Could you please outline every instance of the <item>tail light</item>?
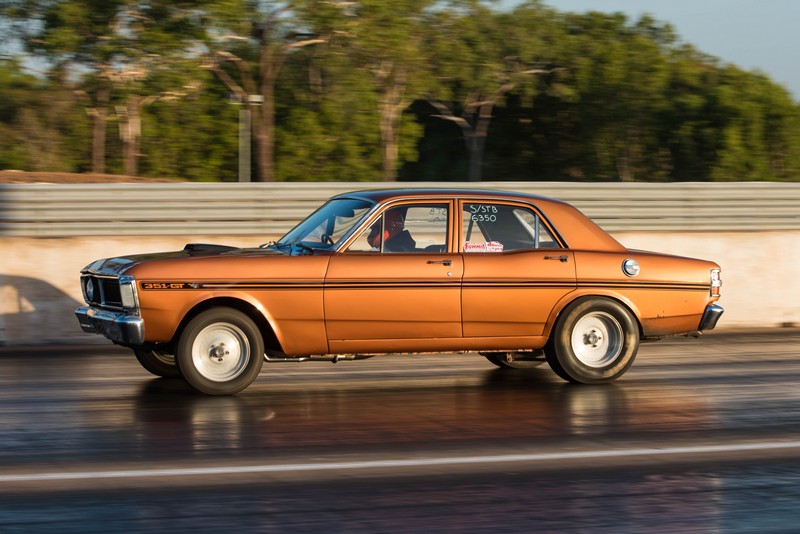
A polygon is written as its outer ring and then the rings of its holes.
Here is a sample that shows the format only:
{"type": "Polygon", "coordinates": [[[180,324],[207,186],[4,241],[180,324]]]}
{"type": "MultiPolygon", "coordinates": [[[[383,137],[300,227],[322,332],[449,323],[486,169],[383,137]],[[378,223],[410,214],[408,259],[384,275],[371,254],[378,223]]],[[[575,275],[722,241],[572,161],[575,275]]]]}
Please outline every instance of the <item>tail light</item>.
{"type": "Polygon", "coordinates": [[[710,272],[710,282],[711,280],[710,295],[713,297],[720,297],[720,289],[722,284],[721,277],[721,269],[712,269],[710,272]]]}

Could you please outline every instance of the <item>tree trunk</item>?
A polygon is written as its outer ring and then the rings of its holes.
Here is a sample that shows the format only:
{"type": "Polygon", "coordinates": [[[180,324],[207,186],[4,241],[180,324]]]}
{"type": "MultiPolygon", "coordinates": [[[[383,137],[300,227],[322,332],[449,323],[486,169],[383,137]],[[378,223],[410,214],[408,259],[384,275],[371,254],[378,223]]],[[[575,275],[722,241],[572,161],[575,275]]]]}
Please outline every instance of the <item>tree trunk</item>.
{"type": "Polygon", "coordinates": [[[382,164],[382,177],[385,182],[396,181],[399,158],[400,127],[403,111],[406,106],[404,102],[405,85],[405,70],[399,69],[394,76],[384,75],[383,85],[380,90],[379,106],[382,164]]]}
{"type": "Polygon", "coordinates": [[[105,173],[106,126],[108,113],[108,105],[110,97],[110,88],[105,87],[98,90],[95,107],[89,111],[93,121],[92,156],[92,172],[100,174],[105,173]]]}
{"type": "Polygon", "coordinates": [[[470,151],[470,166],[469,181],[482,181],[482,165],[488,131],[491,122],[494,104],[495,101],[506,92],[501,88],[492,98],[487,100],[479,106],[478,112],[472,132],[471,147],[468,147],[470,151]]]}
{"type": "Polygon", "coordinates": [[[255,174],[255,181],[262,182],[275,182],[275,165],[274,156],[275,138],[274,79],[265,79],[262,88],[263,101],[257,113],[250,114],[257,119],[252,121],[252,130],[255,147],[257,170],[255,174]]]}
{"type": "Polygon", "coordinates": [[[468,180],[472,182],[482,181],[482,167],[486,141],[495,101],[512,86],[507,85],[500,88],[493,97],[485,100],[478,95],[474,95],[472,99],[468,101],[461,116],[457,117],[448,106],[432,98],[428,98],[429,103],[440,112],[439,117],[456,123],[461,130],[469,159],[468,180]]]}
{"type": "Polygon", "coordinates": [[[469,158],[469,171],[468,180],[471,182],[478,182],[482,180],[482,159],[485,143],[485,137],[480,137],[474,132],[470,134],[468,139],[466,139],[469,158]]]}
{"type": "Polygon", "coordinates": [[[125,175],[136,176],[138,171],[138,151],[139,141],[141,134],[141,108],[143,99],[136,95],[130,95],[124,108],[120,118],[120,136],[123,146],[123,167],[125,175]]]}
{"type": "Polygon", "coordinates": [[[396,120],[392,115],[391,111],[382,106],[380,117],[381,151],[382,155],[382,179],[387,182],[396,181],[396,173],[399,157],[399,153],[397,129],[395,124],[396,120]]]}
{"type": "MultiPolygon", "coordinates": [[[[283,57],[282,51],[273,49],[270,45],[272,36],[265,34],[262,41],[259,62],[259,68],[258,89],[261,96],[260,109],[254,110],[254,105],[248,93],[246,106],[251,110],[252,124],[252,135],[254,146],[256,166],[254,180],[258,182],[275,182],[275,174],[274,147],[275,141],[275,86],[277,77],[283,57]]],[[[256,89],[253,78],[248,79],[243,72],[242,81],[243,88],[248,92],[256,89]]]]}
{"type": "Polygon", "coordinates": [[[249,62],[243,60],[228,52],[215,52],[209,66],[222,82],[237,96],[248,111],[251,119],[251,134],[256,165],[254,180],[260,182],[275,182],[275,84],[288,50],[324,42],[324,39],[310,39],[276,45],[277,36],[272,32],[277,26],[284,8],[276,8],[262,24],[257,24],[260,32],[260,48],[258,60],[258,79],[253,76],[254,70],[249,62]],[[240,73],[240,84],[220,66],[221,61],[230,61],[236,65],[240,73]],[[250,97],[258,92],[262,98],[261,102],[252,102],[250,97]],[[260,106],[258,112],[253,108],[260,106]]]}

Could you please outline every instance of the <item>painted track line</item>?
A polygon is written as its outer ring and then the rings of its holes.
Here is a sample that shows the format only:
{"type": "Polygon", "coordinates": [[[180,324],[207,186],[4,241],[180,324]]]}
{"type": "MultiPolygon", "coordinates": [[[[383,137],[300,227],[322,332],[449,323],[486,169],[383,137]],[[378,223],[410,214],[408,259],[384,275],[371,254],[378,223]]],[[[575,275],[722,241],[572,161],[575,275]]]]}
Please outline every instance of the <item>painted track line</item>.
{"type": "Polygon", "coordinates": [[[719,454],[800,449],[800,441],[774,441],[770,442],[755,442],[677,447],[613,449],[605,450],[475,456],[468,456],[329,462],[205,467],[187,468],[114,470],[26,473],[0,475],[0,483],[55,481],[71,481],[91,479],[132,479],[154,477],[180,477],[224,475],[280,474],[322,471],[410,468],[547,462],[617,458],[674,456],[698,454],[719,454]]]}

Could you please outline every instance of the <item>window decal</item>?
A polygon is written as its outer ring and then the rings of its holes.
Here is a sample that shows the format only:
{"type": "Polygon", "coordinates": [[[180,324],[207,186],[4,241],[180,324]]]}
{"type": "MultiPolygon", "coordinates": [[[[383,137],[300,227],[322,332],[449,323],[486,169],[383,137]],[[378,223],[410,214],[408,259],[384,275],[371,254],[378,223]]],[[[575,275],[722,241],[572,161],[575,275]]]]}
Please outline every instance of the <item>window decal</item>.
{"type": "Polygon", "coordinates": [[[484,242],[480,243],[472,243],[468,241],[464,245],[464,252],[471,252],[492,253],[503,252],[504,248],[503,244],[497,241],[484,242]]]}

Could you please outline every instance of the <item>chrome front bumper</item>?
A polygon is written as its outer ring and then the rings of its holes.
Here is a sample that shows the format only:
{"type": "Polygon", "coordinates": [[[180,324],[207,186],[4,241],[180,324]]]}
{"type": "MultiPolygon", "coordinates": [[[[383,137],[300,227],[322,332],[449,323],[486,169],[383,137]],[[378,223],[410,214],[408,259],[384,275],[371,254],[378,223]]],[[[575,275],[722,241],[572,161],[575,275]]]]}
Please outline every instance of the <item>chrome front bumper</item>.
{"type": "Polygon", "coordinates": [[[698,330],[701,331],[713,329],[716,325],[724,310],[721,306],[714,304],[707,305],[707,307],[702,317],[698,330]]]}
{"type": "Polygon", "coordinates": [[[74,310],[83,332],[100,334],[115,342],[125,345],[142,345],[144,341],[144,323],[141,318],[127,315],[122,312],[114,312],[91,307],[81,307],[74,310]]]}

